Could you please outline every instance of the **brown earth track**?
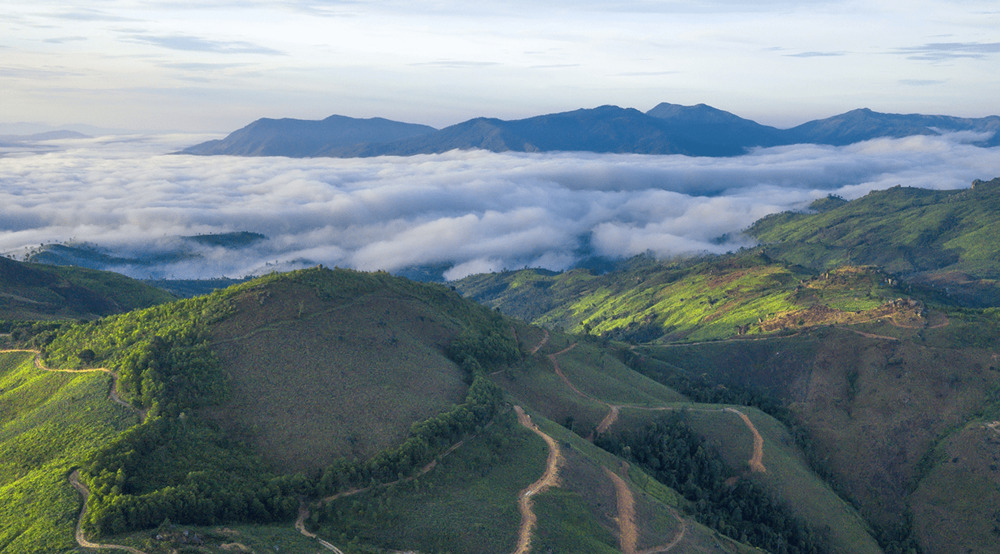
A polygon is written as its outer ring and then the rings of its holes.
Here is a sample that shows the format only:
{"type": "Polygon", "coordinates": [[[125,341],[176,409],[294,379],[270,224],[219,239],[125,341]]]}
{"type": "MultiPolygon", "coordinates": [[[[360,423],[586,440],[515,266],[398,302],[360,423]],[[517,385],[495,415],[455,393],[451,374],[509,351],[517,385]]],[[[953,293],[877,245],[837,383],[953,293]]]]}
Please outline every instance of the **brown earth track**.
{"type": "MultiPolygon", "coordinates": [[[[638,540],[638,530],[636,524],[635,504],[633,495],[627,483],[617,474],[607,468],[603,468],[604,472],[614,485],[616,493],[618,517],[616,518],[619,530],[619,546],[623,554],[636,554],[636,547],[638,540]]],[[[623,468],[627,475],[628,464],[624,464],[623,468]]]]}
{"type": "MultiPolygon", "coordinates": [[[[598,399],[582,391],[574,385],[562,371],[557,359],[558,356],[571,350],[578,343],[574,343],[564,350],[548,355],[555,372],[566,385],[579,395],[608,406],[609,412],[596,428],[595,433],[588,436],[588,440],[593,440],[595,434],[606,432],[617,420],[620,410],[624,408],[646,410],[666,411],[676,409],[671,407],[650,407],[619,404],[612,404],[598,399]]],[[[745,413],[734,408],[727,407],[720,410],[713,409],[707,411],[724,411],[734,413],[742,419],[754,437],[754,446],[752,455],[748,462],[752,471],[767,472],[762,462],[763,452],[763,438],[745,413]]]]}
{"type": "Polygon", "coordinates": [[[101,372],[106,373],[112,376],[113,385],[109,393],[109,399],[118,404],[134,412],[139,416],[141,421],[145,421],[148,411],[135,407],[121,398],[118,392],[118,386],[119,378],[118,373],[110,369],[101,367],[95,368],[70,369],[50,368],[44,365],[41,359],[41,354],[39,350],[21,349],[9,349],[7,350],[0,350],[0,353],[12,353],[16,352],[33,353],[34,357],[33,362],[35,367],[40,370],[49,372],[74,373],[86,373],[101,372]]]}
{"type": "Polygon", "coordinates": [[[687,527],[687,522],[682,518],[673,510],[670,511],[678,521],[680,525],[680,529],[671,542],[664,545],[652,547],[641,551],[637,554],[656,554],[668,552],[677,546],[685,538],[687,527]]]}
{"type": "Polygon", "coordinates": [[[767,471],[762,462],[763,452],[763,438],[747,415],[741,411],[734,408],[726,408],[724,410],[738,415],[751,432],[754,438],[753,454],[748,462],[752,471],[763,472],[767,471]]]}
{"type": "Polygon", "coordinates": [[[530,550],[531,535],[537,521],[537,517],[533,511],[531,499],[532,496],[554,486],[558,486],[558,471],[563,459],[558,445],[553,438],[538,428],[520,406],[514,406],[520,424],[537,434],[548,444],[549,450],[545,472],[539,479],[521,491],[518,498],[518,504],[522,517],[518,537],[518,542],[514,554],[525,554],[530,550]]]}
{"type": "MultiPolygon", "coordinates": [[[[388,486],[409,482],[420,477],[434,469],[440,460],[452,453],[464,444],[464,438],[447,449],[413,475],[387,483],[367,487],[350,489],[323,498],[317,503],[321,506],[336,499],[362,493],[377,487],[388,486]]],[[[316,540],[325,548],[340,554],[344,554],[339,548],[308,531],[305,527],[305,520],[309,517],[310,512],[305,502],[300,499],[299,511],[294,526],[302,535],[316,540]]]]}
{"type": "Polygon", "coordinates": [[[82,527],[87,511],[87,501],[89,497],[89,491],[85,484],[79,480],[79,470],[74,470],[69,477],[69,482],[79,493],[83,499],[83,507],[81,510],[75,530],[75,539],[81,548],[122,550],[136,554],[146,554],[145,552],[129,546],[111,544],[95,543],[87,540],[83,532],[82,527]]]}
{"type": "Polygon", "coordinates": [[[544,334],[542,339],[533,347],[528,352],[533,355],[537,353],[548,341],[550,337],[549,333],[546,329],[542,329],[544,334]]]}
{"type": "Polygon", "coordinates": [[[1000,421],[992,421],[994,422],[984,423],[984,427],[1000,435],[1000,421]]]}

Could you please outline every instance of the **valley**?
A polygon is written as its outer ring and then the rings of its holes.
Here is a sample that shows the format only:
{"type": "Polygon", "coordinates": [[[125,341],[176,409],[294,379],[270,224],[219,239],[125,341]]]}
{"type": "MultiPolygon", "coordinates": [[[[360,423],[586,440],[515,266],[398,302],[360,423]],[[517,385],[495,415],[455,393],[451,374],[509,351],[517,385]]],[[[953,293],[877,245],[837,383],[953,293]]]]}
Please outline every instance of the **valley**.
{"type": "Polygon", "coordinates": [[[146,553],[255,551],[348,552],[890,552],[989,551],[998,531],[994,506],[1000,502],[1000,352],[1000,319],[992,291],[996,260],[986,247],[973,248],[996,214],[992,180],[955,194],[891,188],[848,203],[831,199],[807,213],[768,217],[751,228],[762,244],[729,254],[663,261],[644,256],[623,260],[608,272],[519,270],[477,275],[446,285],[414,282],[393,275],[322,267],[268,275],[182,300],[113,274],[4,260],[3,272],[18,300],[3,307],[6,330],[0,361],[0,551],[117,550],[146,553]],[[67,289],[84,303],[41,301],[67,289]],[[942,276],[957,272],[967,280],[940,287],[942,276]],[[885,228],[871,222],[890,213],[900,221],[885,228]],[[918,236],[929,255],[914,253],[918,236]],[[886,249],[864,249],[874,240],[886,249]]]}

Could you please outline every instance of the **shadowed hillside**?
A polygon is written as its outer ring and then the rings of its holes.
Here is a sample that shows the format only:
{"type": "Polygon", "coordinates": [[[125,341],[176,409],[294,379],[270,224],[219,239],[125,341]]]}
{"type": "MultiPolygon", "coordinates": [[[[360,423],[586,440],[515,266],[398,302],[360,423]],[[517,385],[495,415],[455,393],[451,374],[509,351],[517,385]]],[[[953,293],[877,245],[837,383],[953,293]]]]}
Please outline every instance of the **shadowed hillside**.
{"type": "Polygon", "coordinates": [[[71,267],[54,267],[49,265],[19,262],[0,256],[0,319],[13,320],[70,319],[89,319],[114,313],[123,312],[173,300],[173,296],[161,290],[115,273],[71,267]]]}

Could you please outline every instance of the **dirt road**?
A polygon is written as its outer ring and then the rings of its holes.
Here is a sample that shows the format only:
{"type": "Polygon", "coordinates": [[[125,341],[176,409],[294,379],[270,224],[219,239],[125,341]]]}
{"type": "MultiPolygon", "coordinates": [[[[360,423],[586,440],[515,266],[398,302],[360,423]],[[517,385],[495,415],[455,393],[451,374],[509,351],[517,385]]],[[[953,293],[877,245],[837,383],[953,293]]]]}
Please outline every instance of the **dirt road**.
{"type": "Polygon", "coordinates": [[[544,334],[542,339],[533,347],[528,352],[533,355],[537,353],[548,341],[550,337],[549,333],[546,329],[542,329],[544,334]]]}
{"type": "Polygon", "coordinates": [[[69,482],[79,493],[83,499],[83,507],[79,516],[75,532],[75,538],[80,547],[84,548],[101,549],[109,549],[122,550],[136,554],[147,554],[135,548],[123,545],[95,543],[90,541],[85,538],[82,528],[83,523],[87,510],[87,501],[89,497],[89,491],[84,483],[79,480],[79,470],[74,470],[69,477],[69,482]]]}
{"type": "MultiPolygon", "coordinates": [[[[638,530],[636,524],[635,504],[633,495],[626,482],[617,474],[606,468],[603,468],[605,473],[614,485],[616,492],[618,517],[616,518],[619,530],[619,546],[623,554],[636,554],[636,547],[638,539],[638,530]]],[[[627,463],[623,468],[627,475],[627,463]]]]}
{"type": "Polygon", "coordinates": [[[557,443],[552,437],[541,431],[519,405],[514,407],[520,424],[537,434],[548,444],[549,450],[545,472],[539,479],[520,492],[518,500],[519,509],[522,517],[515,554],[525,554],[530,550],[531,535],[537,521],[537,517],[532,508],[532,496],[558,484],[558,471],[563,459],[557,443]]]}
{"type": "Polygon", "coordinates": [[[766,472],[766,469],[762,462],[763,452],[763,438],[749,418],[746,414],[734,408],[725,408],[724,411],[734,413],[738,415],[751,432],[754,438],[753,452],[751,457],[748,462],[752,471],[761,472],[766,472]]]}
{"type": "Polygon", "coordinates": [[[111,369],[101,367],[95,368],[71,369],[50,368],[44,365],[42,361],[38,350],[21,349],[9,349],[7,350],[0,350],[0,353],[11,353],[18,352],[34,354],[33,362],[35,367],[40,370],[49,372],[72,373],[86,373],[101,372],[106,373],[112,376],[113,385],[109,394],[109,398],[114,402],[134,412],[139,416],[141,421],[145,421],[147,413],[147,411],[136,407],[125,401],[120,396],[118,390],[119,375],[111,369]]]}
{"type": "MultiPolygon", "coordinates": [[[[343,497],[350,496],[371,490],[371,488],[395,485],[411,481],[420,477],[434,469],[440,460],[452,453],[464,444],[464,438],[450,447],[412,475],[395,481],[361,488],[355,488],[344,491],[322,498],[318,503],[321,505],[343,497]]],[[[304,536],[315,539],[322,546],[327,549],[340,554],[344,554],[339,548],[305,529],[305,520],[310,516],[310,512],[305,502],[300,500],[299,511],[294,526],[304,536]]]]}

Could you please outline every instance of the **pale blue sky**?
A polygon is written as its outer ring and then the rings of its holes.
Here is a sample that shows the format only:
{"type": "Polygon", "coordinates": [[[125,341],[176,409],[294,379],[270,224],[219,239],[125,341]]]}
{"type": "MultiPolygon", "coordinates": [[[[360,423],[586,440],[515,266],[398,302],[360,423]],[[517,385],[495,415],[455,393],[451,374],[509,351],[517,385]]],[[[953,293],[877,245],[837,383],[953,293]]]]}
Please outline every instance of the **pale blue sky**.
{"type": "Polygon", "coordinates": [[[816,1],[760,0],[753,4],[735,0],[602,2],[598,1],[402,2],[294,0],[274,1],[178,1],[92,0],[84,2],[4,0],[0,30],[0,123],[29,121],[55,125],[77,123],[142,130],[231,131],[259,117],[322,118],[334,113],[358,117],[380,116],[441,127],[479,115],[515,118],[609,103],[646,110],[663,101],[684,104],[706,103],[764,123],[783,127],[865,106],[880,111],[982,116],[1000,113],[1000,7],[995,1],[847,0],[816,1]]]}

